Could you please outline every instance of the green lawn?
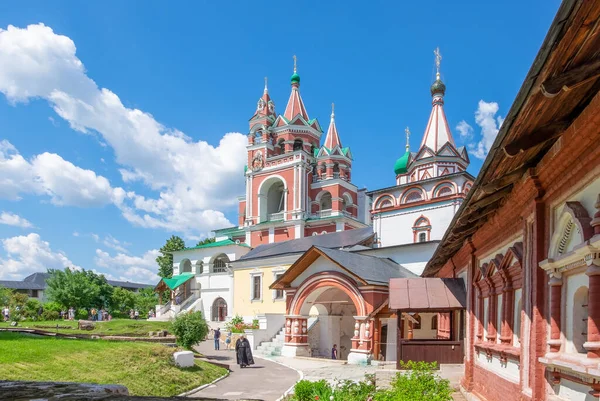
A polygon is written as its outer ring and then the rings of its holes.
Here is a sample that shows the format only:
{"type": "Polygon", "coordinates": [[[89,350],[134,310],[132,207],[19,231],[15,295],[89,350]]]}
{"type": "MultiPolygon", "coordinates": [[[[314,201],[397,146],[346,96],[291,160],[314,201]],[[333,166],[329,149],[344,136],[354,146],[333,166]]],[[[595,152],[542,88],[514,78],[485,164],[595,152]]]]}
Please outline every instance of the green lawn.
{"type": "Polygon", "coordinates": [[[0,377],[4,380],[57,381],[96,383],[101,384],[121,384],[128,388],[131,395],[151,396],[173,396],[211,382],[226,373],[224,369],[202,361],[196,361],[196,367],[182,369],[175,366],[171,358],[175,349],[156,344],[125,342],[114,342],[98,340],[62,339],[30,336],[0,331],[0,377]]]}
{"type": "MultiPolygon", "coordinates": [[[[147,336],[150,331],[169,330],[170,322],[151,321],[126,319],[114,319],[110,321],[94,322],[96,328],[90,331],[78,330],[78,321],[26,321],[20,322],[18,327],[25,328],[35,328],[48,331],[57,332],[56,325],[63,326],[68,326],[71,328],[59,328],[58,333],[70,334],[116,335],[147,336]]],[[[10,322],[0,322],[0,328],[5,327],[10,327],[10,322]]]]}

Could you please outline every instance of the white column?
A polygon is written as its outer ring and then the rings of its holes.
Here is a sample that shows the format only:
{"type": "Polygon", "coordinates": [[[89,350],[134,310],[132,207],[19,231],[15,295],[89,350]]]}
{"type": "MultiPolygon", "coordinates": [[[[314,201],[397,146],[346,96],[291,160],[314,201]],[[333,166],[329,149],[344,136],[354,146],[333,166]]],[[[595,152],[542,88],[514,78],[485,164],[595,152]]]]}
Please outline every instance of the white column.
{"type": "Polygon", "coordinates": [[[274,233],[275,229],[274,227],[270,227],[269,230],[269,243],[273,243],[274,241],[274,233]]]}
{"type": "Polygon", "coordinates": [[[297,202],[298,196],[297,197],[298,179],[298,166],[295,166],[294,169],[293,190],[294,188],[293,208],[294,212],[297,209],[298,205],[298,200],[297,202]]]}

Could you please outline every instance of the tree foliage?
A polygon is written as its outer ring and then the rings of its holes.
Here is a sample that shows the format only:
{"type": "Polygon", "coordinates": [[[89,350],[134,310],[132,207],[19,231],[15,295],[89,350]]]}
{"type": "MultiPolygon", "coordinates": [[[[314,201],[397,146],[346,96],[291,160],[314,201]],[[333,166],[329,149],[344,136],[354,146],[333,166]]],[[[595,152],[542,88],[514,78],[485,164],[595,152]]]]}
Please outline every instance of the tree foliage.
{"type": "Polygon", "coordinates": [[[184,313],[177,316],[172,325],[172,330],[176,337],[177,344],[187,349],[192,349],[193,346],[204,340],[208,332],[208,325],[201,312],[197,310],[197,312],[184,313]]]}
{"type": "Polygon", "coordinates": [[[146,314],[149,310],[153,308],[159,303],[158,299],[158,295],[153,288],[144,288],[139,290],[139,292],[135,294],[135,308],[139,310],[141,314],[146,314]]]}
{"type": "Polygon", "coordinates": [[[210,237],[205,239],[204,239],[200,241],[195,245],[198,246],[205,245],[208,244],[213,243],[217,240],[216,239],[215,237],[210,237]]]}
{"type": "Polygon", "coordinates": [[[110,305],[113,312],[120,313],[127,313],[135,307],[135,294],[128,290],[122,288],[116,287],[113,291],[110,305]]]}
{"type": "Polygon", "coordinates": [[[155,259],[159,266],[158,275],[161,277],[168,278],[172,277],[173,273],[173,257],[170,252],[178,251],[185,248],[185,242],[180,237],[176,236],[171,236],[166,242],[166,243],[160,250],[161,254],[155,259]]]}
{"type": "Polygon", "coordinates": [[[13,291],[10,289],[0,286],[0,307],[7,306],[9,305],[12,295],[13,291]]]}
{"type": "Polygon", "coordinates": [[[63,271],[54,269],[47,270],[50,275],[47,281],[47,291],[50,299],[65,308],[73,307],[78,309],[83,308],[94,307],[98,308],[107,306],[111,301],[113,289],[107,282],[105,276],[96,274],[92,271],[80,270],[74,270],[67,268],[63,271]]]}

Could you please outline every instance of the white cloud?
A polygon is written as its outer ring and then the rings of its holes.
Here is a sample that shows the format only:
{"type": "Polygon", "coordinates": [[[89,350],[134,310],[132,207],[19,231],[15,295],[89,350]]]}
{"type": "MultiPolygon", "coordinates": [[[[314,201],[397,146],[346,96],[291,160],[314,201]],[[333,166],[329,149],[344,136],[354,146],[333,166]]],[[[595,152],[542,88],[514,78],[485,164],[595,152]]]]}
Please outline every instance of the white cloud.
{"type": "Polygon", "coordinates": [[[81,207],[98,206],[114,203],[120,203],[124,195],[124,191],[120,188],[112,188],[109,181],[105,177],[97,175],[93,171],[80,168],[56,154],[46,152],[34,157],[29,161],[19,154],[16,148],[4,139],[0,144],[0,198],[12,200],[19,200],[21,194],[49,195],[51,203],[61,206],[77,206],[81,207]]]}
{"type": "Polygon", "coordinates": [[[19,227],[25,228],[29,228],[33,227],[32,223],[20,216],[9,212],[2,212],[0,215],[0,224],[2,224],[19,227]]]}
{"type": "Polygon", "coordinates": [[[464,140],[468,140],[472,138],[473,134],[473,130],[472,126],[468,124],[465,120],[461,120],[456,127],[456,128],[459,133],[460,137],[464,140]]]}
{"type": "Polygon", "coordinates": [[[7,256],[4,258],[0,258],[0,278],[7,279],[20,279],[34,272],[45,272],[48,268],[62,269],[66,267],[81,268],[70,261],[64,253],[60,251],[56,252],[51,249],[49,243],[42,240],[40,236],[36,233],[31,233],[25,236],[19,236],[8,238],[1,240],[3,248],[7,256]]]}
{"type": "MultiPolygon", "coordinates": [[[[159,193],[158,199],[150,199],[131,193],[123,201],[132,202],[134,206],[113,200],[127,220],[137,225],[195,234],[231,224],[218,209],[235,205],[237,195],[243,192],[244,185],[242,172],[245,159],[246,137],[238,133],[227,133],[216,147],[202,141],[194,141],[179,131],[165,127],[146,112],[125,107],[117,95],[106,88],[100,88],[86,74],[83,64],[76,56],[76,46],[70,38],[55,34],[51,28],[38,24],[22,29],[12,26],[0,31],[0,89],[12,103],[25,102],[33,98],[43,98],[49,101],[56,113],[68,122],[73,129],[85,133],[101,136],[101,142],[113,148],[124,182],[139,181],[159,193]]],[[[97,176],[87,175],[87,179],[94,182],[92,195],[100,195],[100,202],[112,197],[107,185],[97,176]]],[[[70,195],[80,199],[83,193],[53,196],[53,201],[65,204],[73,200],[70,195]]]]}
{"type": "Polygon", "coordinates": [[[96,243],[101,243],[108,247],[120,252],[124,253],[128,253],[128,250],[124,247],[132,245],[129,243],[120,241],[110,235],[105,236],[101,241],[100,236],[94,233],[88,234],[93,238],[96,243]]]}
{"type": "Polygon", "coordinates": [[[108,253],[100,249],[96,249],[95,264],[100,268],[107,270],[107,277],[113,277],[114,279],[127,281],[151,283],[156,283],[160,278],[157,276],[158,266],[155,260],[159,253],[156,249],[147,251],[141,256],[132,256],[121,253],[112,256],[108,253]]]}
{"type": "Polygon", "coordinates": [[[80,237],[80,233],[75,231],[72,235],[75,237],[80,237]]]}
{"type": "MultiPolygon", "coordinates": [[[[492,146],[495,139],[504,120],[502,116],[498,115],[499,105],[495,102],[487,102],[480,100],[478,104],[478,108],[475,112],[475,122],[481,129],[481,139],[476,143],[468,144],[469,152],[478,159],[485,159],[492,146]]],[[[462,121],[457,125],[457,129],[464,140],[468,140],[473,138],[473,129],[468,123],[462,121]]]]}

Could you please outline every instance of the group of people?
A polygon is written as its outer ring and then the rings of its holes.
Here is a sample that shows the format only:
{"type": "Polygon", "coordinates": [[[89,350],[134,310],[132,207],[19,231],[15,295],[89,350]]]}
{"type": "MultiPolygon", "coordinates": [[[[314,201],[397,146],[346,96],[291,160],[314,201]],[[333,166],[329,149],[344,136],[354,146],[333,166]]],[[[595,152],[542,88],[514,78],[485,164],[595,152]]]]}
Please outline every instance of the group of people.
{"type": "Polygon", "coordinates": [[[98,310],[95,308],[91,308],[90,313],[90,317],[92,321],[107,321],[112,320],[112,316],[103,308],[102,308],[98,310]]]}
{"type": "MultiPolygon", "coordinates": [[[[237,364],[242,368],[244,368],[255,363],[253,358],[251,346],[247,338],[242,335],[237,340],[235,345],[236,357],[237,364]]],[[[221,334],[220,328],[217,327],[217,329],[213,331],[214,347],[215,350],[220,350],[220,346],[221,334]]],[[[225,341],[227,351],[231,348],[232,337],[232,333],[230,330],[227,334],[225,341]]]]}

